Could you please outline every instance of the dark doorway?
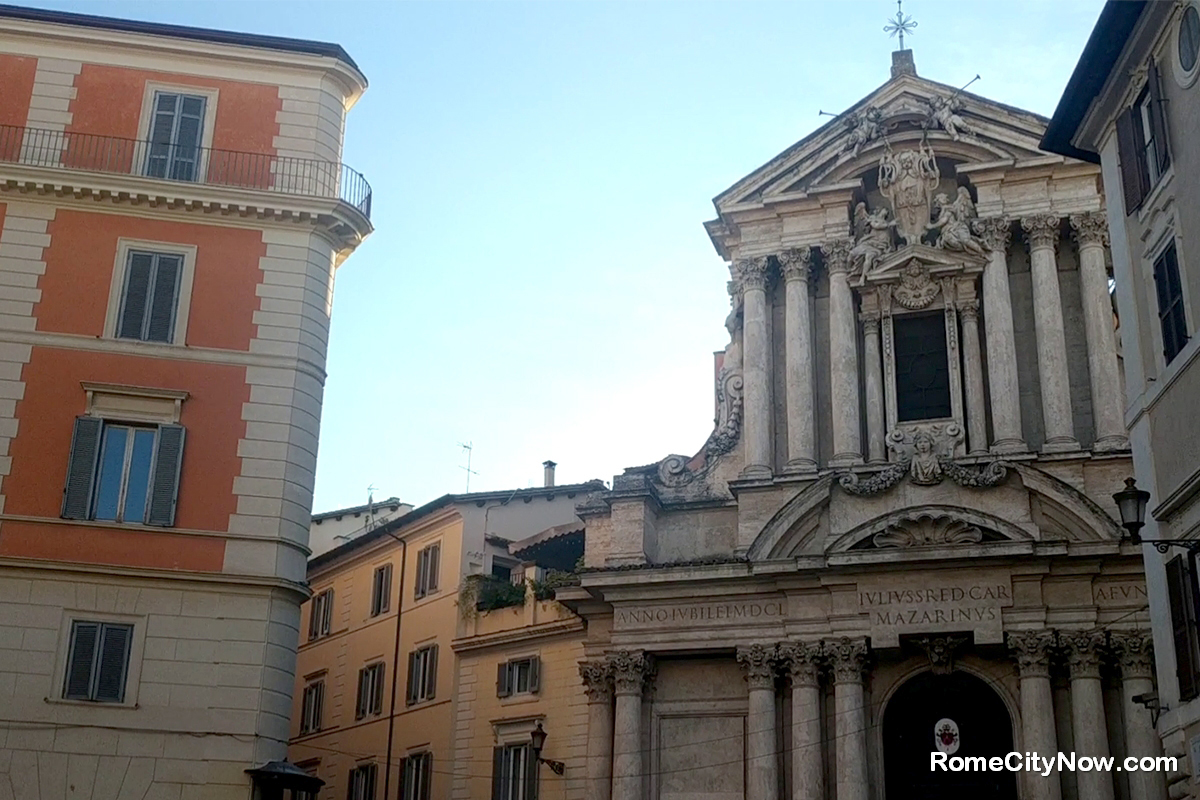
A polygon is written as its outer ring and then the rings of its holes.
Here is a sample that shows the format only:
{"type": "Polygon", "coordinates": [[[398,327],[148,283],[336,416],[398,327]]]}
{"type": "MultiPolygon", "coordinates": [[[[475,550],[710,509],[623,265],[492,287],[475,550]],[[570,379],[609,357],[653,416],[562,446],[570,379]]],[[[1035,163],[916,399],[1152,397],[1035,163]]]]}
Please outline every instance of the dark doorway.
{"type": "Polygon", "coordinates": [[[1002,699],[982,680],[962,671],[941,675],[925,672],[907,681],[888,702],[883,719],[883,733],[887,800],[1017,800],[1016,780],[1013,772],[930,770],[930,753],[935,751],[935,726],[943,719],[952,720],[957,726],[958,748],[953,757],[1003,757],[1013,750],[1012,723],[1002,699]]]}

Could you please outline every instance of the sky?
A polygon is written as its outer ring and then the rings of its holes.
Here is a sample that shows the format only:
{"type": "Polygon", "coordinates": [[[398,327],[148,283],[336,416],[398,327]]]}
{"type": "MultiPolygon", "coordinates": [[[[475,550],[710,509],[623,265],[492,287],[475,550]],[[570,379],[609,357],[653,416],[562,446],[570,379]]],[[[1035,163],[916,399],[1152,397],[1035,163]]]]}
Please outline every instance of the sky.
{"type": "MultiPolygon", "coordinates": [[[[609,480],[625,468],[699,450],[713,427],[713,353],[726,345],[727,271],[701,225],[715,216],[712,198],[827,121],[818,111],[841,112],[888,80],[894,42],[882,28],[897,7],[889,2],[689,2],[685,0],[490,2],[231,2],[26,1],[30,6],[335,42],[355,59],[371,86],[347,118],[344,159],[372,183],[374,233],[337,271],[313,511],[365,503],[369,492],[419,505],[449,492],[541,486],[543,460],[556,460],[558,483],[609,480]]],[[[979,73],[971,92],[1050,117],[1103,5],[1101,0],[908,1],[904,8],[919,24],[907,41],[921,76],[959,87],[979,73]]]]}

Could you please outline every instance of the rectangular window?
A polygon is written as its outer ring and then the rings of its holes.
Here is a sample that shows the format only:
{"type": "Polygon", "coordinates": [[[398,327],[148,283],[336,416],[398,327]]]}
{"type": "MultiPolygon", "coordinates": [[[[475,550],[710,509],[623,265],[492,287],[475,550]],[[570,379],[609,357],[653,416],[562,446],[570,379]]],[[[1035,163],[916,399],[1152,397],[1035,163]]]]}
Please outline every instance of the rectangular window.
{"type": "Polygon", "coordinates": [[[108,422],[98,417],[82,416],[76,419],[69,461],[61,517],[68,519],[90,519],[163,526],[174,525],[185,429],[178,425],[138,426],[108,422]]]}
{"type": "Polygon", "coordinates": [[[361,669],[359,673],[356,709],[356,719],[361,719],[369,715],[377,715],[382,713],[382,700],[384,688],[384,672],[385,666],[383,662],[379,662],[361,669]]]}
{"type": "Polygon", "coordinates": [[[432,753],[421,753],[411,755],[401,761],[401,772],[402,800],[430,800],[431,794],[432,770],[432,753]]]}
{"type": "Polygon", "coordinates": [[[1183,348],[1189,339],[1176,248],[1173,240],[1154,262],[1153,271],[1165,360],[1168,365],[1183,348]]]}
{"type": "Polygon", "coordinates": [[[498,665],[497,678],[497,697],[503,697],[521,694],[536,694],[540,688],[540,657],[533,657],[513,660],[498,665]]]}
{"type": "Polygon", "coordinates": [[[200,179],[199,172],[202,136],[206,101],[205,97],[169,92],[156,92],[150,128],[145,174],[150,177],[184,181],[196,181],[200,179]]]}
{"type": "Polygon", "coordinates": [[[122,703],[124,700],[133,630],[132,625],[94,622],[76,621],[72,623],[63,697],[69,699],[114,703],[122,703]]]}
{"type": "Polygon", "coordinates": [[[433,699],[436,691],[437,663],[438,649],[436,643],[410,652],[409,657],[406,698],[408,705],[433,699]]]}
{"type": "Polygon", "coordinates": [[[140,341],[169,343],[174,341],[176,319],[184,260],[182,255],[131,250],[128,254],[115,337],[140,341]]]}
{"type": "Polygon", "coordinates": [[[527,800],[535,796],[534,785],[536,778],[536,766],[533,762],[531,746],[525,744],[495,747],[493,761],[493,783],[492,800],[527,800]]]}
{"type": "Polygon", "coordinates": [[[434,544],[420,550],[417,555],[417,570],[415,592],[415,597],[419,599],[438,590],[438,579],[440,564],[440,544],[434,544]]]}
{"type": "Polygon", "coordinates": [[[306,734],[321,730],[323,703],[324,681],[317,681],[306,686],[303,692],[300,728],[300,734],[306,734]]]}
{"type": "Polygon", "coordinates": [[[1184,556],[1177,556],[1166,564],[1166,575],[1178,680],[1181,699],[1185,701],[1200,695],[1200,645],[1197,634],[1197,585],[1195,572],[1184,556]]]}
{"type": "Polygon", "coordinates": [[[334,589],[328,589],[312,597],[310,612],[309,641],[330,634],[334,595],[334,589]]]}
{"type": "Polygon", "coordinates": [[[944,314],[938,313],[893,317],[895,372],[898,420],[906,421],[944,418],[951,416],[949,367],[944,314]]]}
{"type": "Polygon", "coordinates": [[[1127,215],[1138,208],[1171,164],[1160,78],[1155,62],[1151,62],[1148,67],[1146,88],[1136,102],[1117,118],[1118,153],[1127,215]]]}
{"type": "Polygon", "coordinates": [[[392,572],[392,564],[386,564],[374,570],[370,616],[374,617],[388,611],[390,606],[390,587],[392,572]]]}
{"type": "Polygon", "coordinates": [[[377,766],[373,764],[365,764],[351,770],[349,776],[347,800],[374,800],[377,774],[377,766]]]}

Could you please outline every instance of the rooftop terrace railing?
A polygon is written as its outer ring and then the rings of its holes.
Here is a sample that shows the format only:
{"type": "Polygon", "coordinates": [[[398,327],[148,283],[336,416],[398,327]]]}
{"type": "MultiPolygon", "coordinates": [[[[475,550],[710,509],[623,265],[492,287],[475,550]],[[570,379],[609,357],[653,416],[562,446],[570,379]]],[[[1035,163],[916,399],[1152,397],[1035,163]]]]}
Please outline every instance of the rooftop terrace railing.
{"type": "Polygon", "coordinates": [[[128,175],[170,181],[336,199],[344,201],[370,219],[372,192],[370,185],[362,175],[346,165],[328,161],[206,148],[165,141],[146,141],[107,136],[12,126],[0,126],[0,162],[44,167],[128,175]]]}

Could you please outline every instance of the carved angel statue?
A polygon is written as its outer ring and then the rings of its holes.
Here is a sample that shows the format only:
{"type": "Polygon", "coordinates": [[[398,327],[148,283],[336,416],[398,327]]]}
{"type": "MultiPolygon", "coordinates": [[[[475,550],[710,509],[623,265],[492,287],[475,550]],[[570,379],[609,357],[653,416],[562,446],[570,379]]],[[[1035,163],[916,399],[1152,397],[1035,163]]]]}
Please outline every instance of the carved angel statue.
{"type": "Polygon", "coordinates": [[[924,100],[929,109],[926,122],[927,127],[939,127],[946,131],[955,142],[960,140],[960,133],[974,135],[974,132],[957,112],[963,109],[962,101],[956,98],[947,99],[936,95],[930,100],[924,100]]]}
{"type": "Polygon", "coordinates": [[[919,244],[928,224],[933,193],[940,181],[940,173],[933,151],[923,142],[919,149],[894,152],[889,149],[880,160],[878,183],[882,194],[888,199],[892,206],[898,232],[907,245],[919,244]]]}
{"type": "Polygon", "coordinates": [[[856,242],[849,254],[852,268],[861,268],[860,276],[864,278],[874,267],[883,255],[889,253],[894,249],[891,230],[896,226],[895,220],[889,220],[887,208],[881,208],[869,213],[864,202],[859,202],[856,206],[854,216],[854,226],[856,242]]]}
{"type": "Polygon", "coordinates": [[[927,226],[928,230],[938,230],[939,234],[936,244],[938,248],[949,250],[966,252],[983,257],[987,254],[981,241],[972,231],[972,222],[977,216],[974,204],[967,189],[961,186],[957,188],[956,200],[952,204],[945,193],[940,193],[935,197],[936,218],[927,226]]]}
{"type": "Polygon", "coordinates": [[[913,442],[914,451],[911,458],[910,473],[912,482],[919,485],[934,485],[941,482],[943,475],[943,470],[939,462],[938,456],[934,449],[934,442],[930,434],[920,430],[914,437],[913,442]]]}
{"type": "Polygon", "coordinates": [[[882,112],[874,106],[870,106],[857,113],[850,116],[846,121],[849,132],[847,140],[843,148],[844,151],[852,151],[853,157],[857,157],[862,147],[871,141],[879,137],[882,131],[882,112]]]}

